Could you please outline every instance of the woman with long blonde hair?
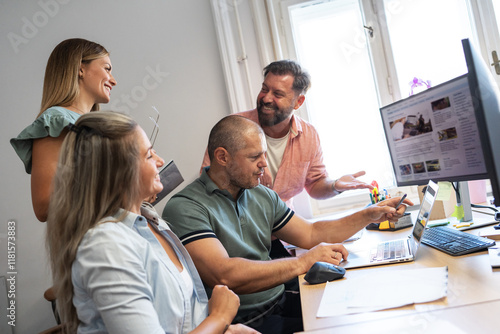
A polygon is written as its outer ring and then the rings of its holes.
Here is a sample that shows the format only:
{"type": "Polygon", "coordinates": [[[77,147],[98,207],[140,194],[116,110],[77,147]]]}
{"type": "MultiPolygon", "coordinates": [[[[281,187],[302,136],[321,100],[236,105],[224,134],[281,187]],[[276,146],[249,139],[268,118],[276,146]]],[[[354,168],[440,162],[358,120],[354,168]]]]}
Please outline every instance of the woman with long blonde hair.
{"type": "Polygon", "coordinates": [[[118,113],[93,112],[80,117],[70,130],[62,146],[50,204],[46,238],[50,257],[59,314],[67,332],[90,333],[224,333],[257,333],[244,325],[230,325],[239,307],[239,297],[224,286],[217,286],[209,301],[200,278],[188,253],[166,223],[154,211],[142,204],[144,199],[160,192],[163,187],[159,177],[159,169],[165,161],[157,155],[144,131],[128,116],[118,113]]]}
{"type": "Polygon", "coordinates": [[[11,139],[11,143],[18,155],[24,163],[26,172],[31,175],[31,188],[33,209],[38,220],[43,221],[47,219],[52,180],[56,169],[57,161],[61,145],[67,132],[66,126],[74,123],[80,116],[94,110],[99,110],[99,103],[109,103],[111,88],[117,84],[111,72],[112,67],[108,51],[100,44],[83,39],[75,38],[63,41],[56,46],[49,57],[46,68],[44,80],[41,107],[40,111],[34,122],[23,130],[16,138],[11,139]]]}

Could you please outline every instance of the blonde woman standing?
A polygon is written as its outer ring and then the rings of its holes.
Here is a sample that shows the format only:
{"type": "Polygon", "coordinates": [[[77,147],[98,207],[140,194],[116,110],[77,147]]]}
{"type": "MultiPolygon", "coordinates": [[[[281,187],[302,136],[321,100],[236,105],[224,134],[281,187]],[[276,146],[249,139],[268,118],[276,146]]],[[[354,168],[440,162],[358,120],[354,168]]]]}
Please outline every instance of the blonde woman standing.
{"type": "Polygon", "coordinates": [[[31,175],[31,185],[32,203],[35,214],[39,221],[46,221],[53,177],[56,169],[60,148],[67,133],[67,126],[74,123],[80,116],[91,111],[99,110],[99,103],[109,103],[112,88],[117,84],[111,72],[112,66],[108,51],[102,46],[97,43],[82,39],[76,38],[66,40],[57,45],[52,52],[47,63],[44,80],[41,107],[40,111],[35,121],[27,127],[15,138],[11,139],[11,143],[18,155],[24,163],[26,172],[31,175]]]}

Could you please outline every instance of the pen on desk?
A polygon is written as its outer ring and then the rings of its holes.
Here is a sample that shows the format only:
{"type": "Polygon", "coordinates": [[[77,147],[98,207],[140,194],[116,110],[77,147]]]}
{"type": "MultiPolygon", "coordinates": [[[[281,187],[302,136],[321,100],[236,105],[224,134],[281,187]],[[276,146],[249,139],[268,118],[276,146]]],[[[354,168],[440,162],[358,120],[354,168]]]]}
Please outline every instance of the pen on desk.
{"type": "Polygon", "coordinates": [[[432,228],[432,227],[445,226],[449,224],[449,222],[439,222],[437,223],[431,223],[427,224],[427,227],[432,228]]]}
{"type": "Polygon", "coordinates": [[[407,196],[407,194],[404,194],[401,199],[398,203],[396,207],[396,210],[400,207],[404,200],[407,196]]]}

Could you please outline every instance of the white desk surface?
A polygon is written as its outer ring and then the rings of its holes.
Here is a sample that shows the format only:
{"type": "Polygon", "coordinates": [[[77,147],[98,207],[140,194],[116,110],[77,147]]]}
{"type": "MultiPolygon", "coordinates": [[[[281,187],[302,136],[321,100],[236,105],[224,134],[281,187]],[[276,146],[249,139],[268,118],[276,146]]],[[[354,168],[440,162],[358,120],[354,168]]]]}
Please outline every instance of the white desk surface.
{"type": "MultiPolygon", "coordinates": [[[[307,333],[360,333],[364,331],[368,333],[378,333],[375,328],[381,328],[381,332],[387,333],[398,332],[413,333],[428,332],[433,333],[432,328],[442,333],[442,329],[446,328],[454,333],[460,333],[457,328],[466,333],[478,333],[495,328],[497,332],[500,327],[500,269],[492,269],[487,250],[467,255],[454,257],[422,244],[418,252],[416,261],[413,262],[347,270],[344,280],[361,274],[366,275],[367,271],[392,270],[401,270],[421,268],[448,266],[448,296],[442,300],[417,306],[409,306],[383,311],[324,318],[317,318],[316,314],[320,303],[324,288],[326,284],[310,285],[303,279],[303,275],[299,277],[304,328],[307,333]]],[[[411,227],[396,232],[364,231],[363,236],[358,242],[372,242],[403,237],[411,233],[411,227]]],[[[466,232],[477,234],[479,230],[470,230],[466,232]]],[[[378,282],[365,282],[376,287],[378,282]]]]}

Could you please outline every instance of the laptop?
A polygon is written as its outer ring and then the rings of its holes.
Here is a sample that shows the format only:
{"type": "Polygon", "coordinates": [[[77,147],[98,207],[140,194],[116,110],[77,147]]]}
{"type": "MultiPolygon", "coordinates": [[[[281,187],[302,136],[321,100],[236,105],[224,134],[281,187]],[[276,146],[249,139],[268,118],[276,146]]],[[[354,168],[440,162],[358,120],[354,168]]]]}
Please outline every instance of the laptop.
{"type": "Polygon", "coordinates": [[[429,181],[424,194],[416,220],[414,224],[412,232],[408,237],[400,239],[392,240],[373,245],[364,250],[357,250],[349,251],[349,247],[345,246],[349,252],[348,259],[340,263],[340,266],[347,269],[352,268],[365,267],[385,264],[414,261],[416,258],[417,252],[420,245],[423,234],[438,192],[438,185],[432,181],[429,181]]]}

